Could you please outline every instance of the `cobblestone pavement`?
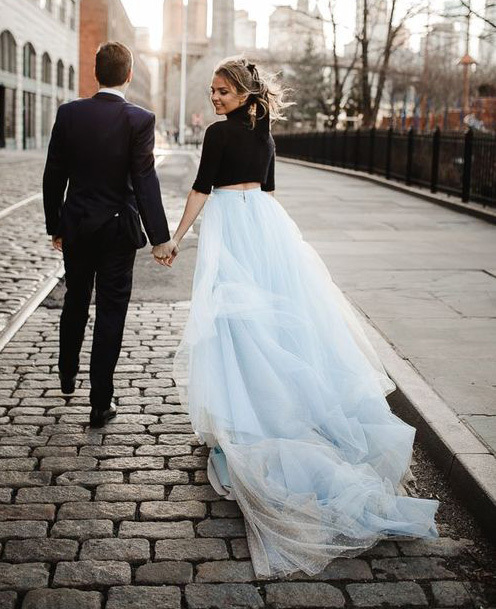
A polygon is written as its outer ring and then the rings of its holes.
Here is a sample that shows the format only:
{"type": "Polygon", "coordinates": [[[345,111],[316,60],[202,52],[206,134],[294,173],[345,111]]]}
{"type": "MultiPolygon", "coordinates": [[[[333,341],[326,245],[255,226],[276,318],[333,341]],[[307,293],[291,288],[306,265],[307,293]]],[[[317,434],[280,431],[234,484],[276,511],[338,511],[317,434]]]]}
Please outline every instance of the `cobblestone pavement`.
{"type": "Polygon", "coordinates": [[[0,355],[0,578],[0,608],[5,609],[63,608],[94,609],[320,608],[401,607],[496,607],[496,596],[491,584],[494,571],[489,548],[474,527],[475,534],[464,538],[456,523],[470,521],[417,448],[415,471],[422,496],[437,494],[442,501],[439,541],[384,542],[357,558],[337,560],[314,579],[299,574],[285,580],[255,580],[249,559],[242,517],[235,503],[221,500],[206,481],[206,448],[199,445],[177,395],[171,375],[171,361],[187,312],[185,304],[131,304],[117,378],[118,417],[100,431],[87,429],[89,412],[87,371],[89,342],[85,342],[81,382],[71,400],[60,396],[56,374],[58,310],[40,307],[0,355]]]}
{"type": "Polygon", "coordinates": [[[35,193],[41,192],[42,177],[45,159],[45,154],[40,152],[21,152],[5,151],[0,154],[0,211],[35,193]]]}
{"type": "MultiPolygon", "coordinates": [[[[52,249],[44,228],[45,224],[41,198],[19,208],[0,220],[0,242],[1,246],[0,269],[0,333],[4,330],[9,321],[38,289],[43,282],[60,266],[61,256],[52,249]]],[[[41,152],[21,153],[9,151],[0,153],[0,211],[5,209],[27,197],[41,191],[42,177],[45,157],[41,152]]]]}
{"type": "Polygon", "coordinates": [[[0,222],[0,239],[1,247],[0,268],[0,332],[5,328],[11,318],[39,288],[41,284],[57,270],[61,263],[61,255],[53,249],[44,229],[44,218],[41,201],[35,201],[5,217],[0,222]]]}

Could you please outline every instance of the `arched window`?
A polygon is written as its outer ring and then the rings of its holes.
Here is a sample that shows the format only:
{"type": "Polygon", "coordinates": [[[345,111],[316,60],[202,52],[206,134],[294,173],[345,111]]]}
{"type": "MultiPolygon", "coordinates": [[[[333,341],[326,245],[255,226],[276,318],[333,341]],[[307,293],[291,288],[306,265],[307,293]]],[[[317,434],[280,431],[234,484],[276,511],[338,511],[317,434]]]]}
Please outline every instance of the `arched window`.
{"type": "Polygon", "coordinates": [[[68,86],[69,90],[74,91],[75,87],[75,81],[74,83],[75,77],[75,73],[74,69],[71,65],[69,68],[68,77],[68,86]]]}
{"type": "Polygon", "coordinates": [[[23,50],[23,76],[34,79],[36,78],[36,54],[33,45],[30,43],[25,43],[23,50]]]}
{"type": "Polygon", "coordinates": [[[14,38],[10,31],[6,30],[0,34],[0,69],[7,72],[16,73],[17,69],[16,54],[16,43],[14,38]]]}
{"type": "Polygon", "coordinates": [[[49,55],[45,52],[42,57],[42,74],[41,79],[43,83],[50,84],[52,81],[52,63],[49,55]]]}
{"type": "Polygon", "coordinates": [[[59,20],[63,23],[67,22],[66,21],[66,15],[67,11],[66,0],[59,0],[59,20]]]}
{"type": "Polygon", "coordinates": [[[70,0],[69,9],[69,20],[70,28],[73,30],[77,29],[76,28],[76,4],[75,0],[70,0]]]}
{"type": "Polygon", "coordinates": [[[59,59],[57,63],[57,87],[63,88],[64,86],[64,66],[63,61],[59,59]]]}

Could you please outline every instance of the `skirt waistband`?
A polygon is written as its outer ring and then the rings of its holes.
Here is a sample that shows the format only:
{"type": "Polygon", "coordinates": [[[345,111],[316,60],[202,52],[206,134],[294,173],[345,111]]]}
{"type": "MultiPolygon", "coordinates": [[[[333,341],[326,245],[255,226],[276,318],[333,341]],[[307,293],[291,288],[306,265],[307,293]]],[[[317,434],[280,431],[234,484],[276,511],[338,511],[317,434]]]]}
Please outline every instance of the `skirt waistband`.
{"type": "Polygon", "coordinates": [[[262,192],[261,187],[259,186],[254,188],[246,189],[238,189],[218,188],[214,187],[211,192],[216,195],[224,193],[229,194],[237,194],[242,195],[247,193],[262,192]]]}

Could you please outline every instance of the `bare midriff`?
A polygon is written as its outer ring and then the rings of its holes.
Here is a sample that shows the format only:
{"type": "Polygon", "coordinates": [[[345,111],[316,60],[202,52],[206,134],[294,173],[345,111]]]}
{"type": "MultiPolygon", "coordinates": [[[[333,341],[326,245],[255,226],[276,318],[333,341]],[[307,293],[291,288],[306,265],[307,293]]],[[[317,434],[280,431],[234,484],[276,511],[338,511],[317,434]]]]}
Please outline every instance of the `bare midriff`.
{"type": "Polygon", "coordinates": [[[241,183],[232,185],[222,186],[217,187],[217,188],[222,189],[243,190],[247,190],[260,187],[262,183],[258,182],[249,182],[245,183],[241,183]]]}

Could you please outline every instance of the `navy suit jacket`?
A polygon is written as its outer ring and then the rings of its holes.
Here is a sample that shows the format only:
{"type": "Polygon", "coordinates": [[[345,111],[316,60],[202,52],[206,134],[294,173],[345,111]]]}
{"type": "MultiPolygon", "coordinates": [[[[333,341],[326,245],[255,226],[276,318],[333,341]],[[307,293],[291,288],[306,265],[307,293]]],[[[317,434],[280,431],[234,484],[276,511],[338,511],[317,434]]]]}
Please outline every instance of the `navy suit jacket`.
{"type": "Polygon", "coordinates": [[[97,93],[94,97],[71,101],[60,106],[52,132],[43,179],[43,195],[47,234],[60,236],[67,241],[72,241],[81,235],[90,235],[117,213],[139,213],[150,243],[154,245],[168,241],[170,235],[161,197],[160,188],[154,165],[154,114],[111,93],[97,93]]]}

